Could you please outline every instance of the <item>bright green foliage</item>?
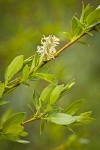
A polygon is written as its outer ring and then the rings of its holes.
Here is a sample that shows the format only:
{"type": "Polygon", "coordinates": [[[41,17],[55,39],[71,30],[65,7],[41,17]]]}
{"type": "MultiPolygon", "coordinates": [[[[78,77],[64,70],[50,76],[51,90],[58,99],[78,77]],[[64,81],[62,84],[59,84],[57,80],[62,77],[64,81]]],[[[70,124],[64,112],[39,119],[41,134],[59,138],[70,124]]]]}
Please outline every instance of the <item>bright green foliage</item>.
{"type": "Polygon", "coordinates": [[[65,35],[67,39],[71,40],[72,39],[72,35],[68,32],[63,32],[65,35]]]}
{"type": "Polygon", "coordinates": [[[12,114],[12,109],[7,109],[1,117],[1,124],[3,124],[12,114]]]}
{"type": "Polygon", "coordinates": [[[38,92],[34,90],[33,95],[33,103],[37,110],[40,108],[41,104],[40,100],[39,99],[40,96],[38,92]]]}
{"type": "MultiPolygon", "coordinates": [[[[48,74],[49,70],[48,67],[41,67],[43,68],[39,68],[37,71],[37,73],[42,73],[44,76],[44,74],[48,74]]],[[[35,81],[41,79],[39,78],[46,80],[42,77],[35,76],[34,72],[30,77],[29,79],[32,81],[35,81]]],[[[48,81],[47,78],[46,81],[48,81]]],[[[50,79],[49,78],[49,80],[50,80],[50,79]]]]}
{"type": "Polygon", "coordinates": [[[76,16],[73,16],[72,21],[72,28],[73,36],[75,36],[75,37],[80,34],[81,34],[82,30],[82,26],[80,22],[76,16]]]}
{"type": "MultiPolygon", "coordinates": [[[[2,139],[4,139],[12,141],[18,142],[19,139],[20,141],[20,136],[21,137],[24,137],[28,134],[22,130],[24,130],[24,128],[25,127],[21,126],[21,122],[23,121],[25,114],[26,113],[17,113],[13,115],[6,120],[3,124],[0,131],[0,135],[2,139]]],[[[21,141],[19,142],[24,143],[25,141],[22,140],[22,142],[21,141]]]]}
{"type": "Polygon", "coordinates": [[[24,112],[20,112],[22,113],[17,113],[13,115],[8,119],[4,122],[2,130],[3,129],[4,130],[8,128],[12,125],[18,125],[19,124],[24,120],[25,114],[24,112]]]}
{"type": "MultiPolygon", "coordinates": [[[[24,137],[28,134],[22,130],[24,130],[24,127],[18,124],[15,125],[12,125],[7,128],[4,130],[1,129],[0,134],[1,138],[4,140],[11,140],[9,141],[20,142],[17,140],[20,140],[20,137],[24,137]]],[[[21,143],[25,143],[23,142],[25,141],[21,142],[21,143]]]]}
{"type": "Polygon", "coordinates": [[[84,102],[84,100],[80,100],[73,102],[65,111],[66,113],[71,115],[75,114],[80,107],[84,102]]]}
{"type": "Polygon", "coordinates": [[[29,68],[27,64],[26,64],[24,68],[23,69],[22,74],[22,78],[21,82],[22,82],[26,81],[29,77],[29,68]]]}
{"type": "Polygon", "coordinates": [[[94,120],[95,119],[90,117],[91,113],[89,112],[80,114],[79,116],[73,116],[68,114],[62,113],[60,113],[52,111],[47,117],[48,118],[44,118],[48,121],[50,121],[56,124],[63,125],[67,125],[65,126],[72,125],[79,125],[86,124],[90,123],[94,121],[94,120]]]}
{"type": "Polygon", "coordinates": [[[40,129],[40,133],[41,135],[44,130],[45,123],[44,120],[41,120],[40,129]]]}
{"type": "MultiPolygon", "coordinates": [[[[80,35],[84,33],[88,33],[88,30],[94,26],[96,24],[100,23],[100,6],[99,6],[94,10],[92,10],[92,7],[89,3],[85,8],[84,6],[84,2],[82,2],[82,13],[80,17],[80,19],[78,19],[77,14],[74,15],[72,19],[72,24],[71,22],[72,26],[72,33],[66,32],[64,32],[64,33],[69,40],[73,40],[74,39],[80,35]]],[[[83,44],[82,41],[81,43],[83,44]]]]}
{"type": "Polygon", "coordinates": [[[73,116],[66,114],[62,113],[59,113],[51,115],[51,118],[50,116],[46,119],[56,124],[63,125],[67,125],[71,124],[75,122],[75,118],[73,116]]]}
{"type": "Polygon", "coordinates": [[[32,75],[35,76],[39,78],[43,79],[51,83],[57,83],[57,82],[56,78],[52,75],[50,74],[40,73],[36,73],[32,75]]]}
{"type": "Polygon", "coordinates": [[[50,105],[54,104],[55,103],[56,103],[59,98],[64,86],[65,85],[57,85],[52,92],[50,96],[50,105]]]}
{"type": "Polygon", "coordinates": [[[76,16],[73,16],[72,21],[72,28],[73,34],[74,34],[77,27],[78,27],[79,21],[76,16]]]}
{"type": "Polygon", "coordinates": [[[32,61],[31,67],[30,68],[30,72],[36,65],[36,58],[35,55],[32,61]]]}
{"type": "Polygon", "coordinates": [[[94,7],[90,6],[90,4],[87,5],[85,9],[84,6],[84,2],[82,2],[82,12],[80,20],[83,24],[89,14],[92,12],[92,8],[94,7]]]}
{"type": "MultiPolygon", "coordinates": [[[[12,141],[22,143],[28,143],[28,141],[24,141],[19,138],[24,137],[28,134],[24,132],[24,128],[22,125],[29,122],[39,119],[41,120],[40,129],[40,133],[42,133],[44,129],[44,123],[49,121],[59,125],[66,126],[71,130],[73,130],[68,126],[73,125],[77,125],[86,124],[92,122],[94,119],[90,117],[91,113],[92,112],[87,112],[74,116],[74,115],[83,103],[84,102],[83,100],[79,100],[73,103],[68,107],[64,109],[59,106],[57,102],[59,101],[61,97],[67,93],[73,86],[75,83],[74,79],[66,85],[62,84],[58,84],[58,82],[56,78],[52,75],[48,73],[48,68],[44,67],[44,65],[48,62],[48,59],[44,61],[44,60],[41,53],[41,57],[37,52],[35,55],[23,61],[23,55],[17,56],[11,63],[7,68],[5,74],[5,83],[0,83],[0,98],[4,94],[15,88],[22,83],[29,79],[34,81],[35,80],[42,79],[49,82],[50,83],[40,94],[35,90],[34,89],[33,95],[33,99],[32,101],[34,105],[34,107],[33,108],[30,104],[28,105],[34,114],[32,114],[30,119],[23,122],[26,113],[22,112],[16,113],[9,117],[10,113],[6,112],[2,118],[1,116],[0,138],[1,139],[11,140],[12,141]],[[15,79],[10,82],[9,82],[20,70],[22,75],[22,76],[15,79]],[[35,106],[35,111],[34,109],[35,106]]],[[[71,45],[81,37],[87,33],[90,34],[90,31],[95,29],[98,24],[99,26],[100,22],[100,6],[94,10],[92,10],[92,8],[89,3],[85,8],[83,2],[82,14],[79,20],[76,13],[72,19],[72,33],[64,32],[66,36],[70,41],[67,46],[71,45]]],[[[44,55],[48,55],[49,50],[51,50],[51,52],[56,51],[55,46],[58,40],[54,35],[54,39],[50,40],[49,41],[51,45],[51,48],[47,47],[48,52],[44,55]],[[52,44],[52,40],[54,40],[53,47],[52,44]]],[[[44,47],[41,46],[40,50],[44,50],[45,52],[45,46],[50,45],[46,42],[48,42],[48,38],[50,38],[50,36],[48,37],[44,37],[45,40],[45,45],[43,40],[41,40],[41,42],[44,47]]],[[[59,53],[55,53],[54,58],[65,48],[66,48],[66,44],[62,49],[57,52],[59,53]]],[[[3,105],[7,103],[9,103],[5,101],[0,101],[0,105],[3,105]]],[[[53,58],[49,59],[50,62],[53,58]]],[[[83,43],[84,45],[84,42],[80,42],[83,43]]]]}
{"type": "Polygon", "coordinates": [[[89,47],[89,44],[86,42],[79,40],[78,39],[78,43],[85,45],[88,47],[89,47]]]}
{"type": "Polygon", "coordinates": [[[76,122],[73,124],[76,125],[88,124],[94,121],[95,119],[90,117],[90,116],[92,112],[90,111],[88,112],[82,113],[78,116],[75,116],[76,122]]]}
{"type": "Polygon", "coordinates": [[[87,8],[84,8],[84,4],[83,2],[82,16],[81,14],[80,22],[84,24],[85,28],[86,31],[86,28],[93,26],[93,25],[98,23],[99,21],[100,23],[100,6],[97,6],[99,7],[94,10],[92,10],[92,5],[91,7],[89,3],[86,7],[87,8]]]}
{"type": "Polygon", "coordinates": [[[86,19],[86,22],[88,26],[92,25],[98,22],[100,22],[100,6],[97,8],[88,15],[86,19]]]}
{"type": "Polygon", "coordinates": [[[65,86],[61,92],[60,96],[62,96],[66,93],[72,88],[75,83],[75,80],[70,81],[66,86],[65,86]]]}
{"type": "Polygon", "coordinates": [[[53,84],[49,84],[42,92],[40,96],[40,100],[41,100],[45,103],[49,102],[50,96],[53,90],[53,89],[57,86],[53,84]]]}
{"type": "Polygon", "coordinates": [[[19,70],[20,72],[21,67],[22,69],[23,63],[23,55],[19,55],[21,56],[17,56],[11,63],[7,68],[5,74],[5,84],[8,84],[8,82],[19,70]]]}

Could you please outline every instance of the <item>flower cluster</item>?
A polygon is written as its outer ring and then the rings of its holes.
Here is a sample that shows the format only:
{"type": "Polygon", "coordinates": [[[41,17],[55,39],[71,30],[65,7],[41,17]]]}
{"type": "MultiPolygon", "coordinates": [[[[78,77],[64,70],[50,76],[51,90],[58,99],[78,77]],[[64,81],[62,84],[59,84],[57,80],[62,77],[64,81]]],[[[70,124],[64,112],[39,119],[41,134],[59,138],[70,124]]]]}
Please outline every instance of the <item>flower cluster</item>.
{"type": "Polygon", "coordinates": [[[41,55],[42,58],[43,56],[45,60],[51,60],[49,59],[54,58],[54,53],[55,55],[56,51],[55,47],[58,45],[60,40],[54,35],[50,35],[47,37],[43,36],[43,39],[42,37],[41,42],[42,46],[38,46],[37,48],[37,52],[41,55]]]}

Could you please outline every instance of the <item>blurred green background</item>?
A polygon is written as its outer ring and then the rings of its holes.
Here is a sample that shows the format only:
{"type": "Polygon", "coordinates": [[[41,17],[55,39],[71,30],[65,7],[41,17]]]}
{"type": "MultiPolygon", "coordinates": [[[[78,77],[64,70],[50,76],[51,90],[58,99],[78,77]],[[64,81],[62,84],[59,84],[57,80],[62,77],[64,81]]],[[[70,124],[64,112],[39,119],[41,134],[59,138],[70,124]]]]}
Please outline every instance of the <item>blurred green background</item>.
{"type": "MultiPolygon", "coordinates": [[[[4,72],[7,65],[11,62],[13,58],[19,55],[23,54],[26,58],[32,55],[36,50],[38,45],[40,45],[40,41],[43,35],[54,34],[61,39],[61,43],[59,48],[68,42],[66,38],[63,34],[64,31],[69,31],[71,26],[71,19],[75,12],[81,13],[81,0],[17,0],[0,0],[0,80],[3,81],[4,79],[4,72]]],[[[59,102],[62,107],[67,106],[73,101],[81,99],[85,99],[85,104],[81,108],[79,112],[91,110],[93,111],[93,117],[97,119],[95,122],[89,125],[85,125],[80,127],[74,128],[77,134],[78,138],[68,149],[71,150],[76,150],[80,149],[87,150],[100,150],[100,86],[100,49],[99,51],[100,43],[100,33],[95,32],[93,37],[87,35],[82,39],[89,43],[89,47],[76,43],[62,53],[59,57],[46,65],[50,67],[50,72],[54,74],[59,81],[59,83],[66,83],[75,77],[76,84],[70,92],[63,97],[62,101],[59,102]],[[84,144],[78,144],[82,142],[84,144]]],[[[30,140],[31,143],[27,145],[9,142],[0,142],[0,150],[48,150],[61,144],[66,143],[69,137],[72,133],[65,128],[64,127],[56,126],[53,124],[47,124],[44,132],[41,136],[39,133],[39,121],[25,125],[26,129],[29,133],[29,136],[25,139],[30,140]]],[[[2,98],[2,100],[10,100],[12,102],[0,108],[1,116],[8,107],[12,108],[14,112],[23,111],[27,111],[27,117],[32,113],[27,105],[31,102],[33,89],[35,88],[40,91],[44,88],[47,83],[43,81],[37,81],[30,83],[30,87],[25,87],[22,85],[8,95],[2,98]]],[[[90,3],[95,8],[99,5],[100,1],[98,0],[84,0],[85,4],[90,3]]]]}

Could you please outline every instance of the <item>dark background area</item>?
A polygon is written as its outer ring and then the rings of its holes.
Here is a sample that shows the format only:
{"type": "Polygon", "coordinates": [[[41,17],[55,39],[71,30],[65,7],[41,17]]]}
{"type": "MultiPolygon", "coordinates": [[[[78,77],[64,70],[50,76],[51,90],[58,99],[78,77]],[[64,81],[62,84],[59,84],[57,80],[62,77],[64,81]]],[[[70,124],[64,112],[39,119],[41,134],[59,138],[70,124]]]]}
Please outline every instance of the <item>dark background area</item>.
{"type": "MultiPolygon", "coordinates": [[[[53,34],[60,38],[61,40],[59,48],[68,42],[63,32],[71,30],[71,19],[73,15],[77,12],[80,16],[81,12],[81,8],[82,0],[18,0],[0,0],[0,80],[3,81],[4,79],[4,73],[6,68],[13,58],[19,55],[23,54],[26,58],[32,55],[36,50],[38,45],[40,45],[40,41],[43,35],[49,36],[47,35],[53,34]]],[[[75,78],[76,84],[68,94],[67,93],[59,103],[63,107],[68,105],[75,100],[84,99],[85,103],[78,112],[82,112],[92,110],[93,112],[92,116],[97,120],[94,123],[75,128],[75,130],[79,138],[85,138],[89,140],[89,142],[83,146],[83,150],[100,150],[100,47],[100,33],[95,32],[93,37],[87,35],[81,39],[85,40],[89,45],[89,47],[82,45],[78,43],[75,43],[61,54],[58,58],[47,64],[50,69],[50,73],[54,74],[59,81],[59,83],[63,83],[65,84],[71,80],[71,79],[75,78]]],[[[39,121],[25,125],[26,129],[29,133],[29,135],[27,138],[31,143],[27,145],[9,142],[0,142],[0,150],[47,150],[51,148],[64,143],[72,133],[65,128],[64,127],[56,126],[53,124],[47,124],[44,133],[40,136],[39,129],[39,121]]],[[[10,100],[12,102],[0,108],[1,116],[8,107],[13,108],[13,112],[26,111],[27,113],[27,118],[31,113],[31,112],[27,105],[31,102],[32,96],[32,92],[34,88],[39,89],[40,92],[46,86],[46,82],[40,80],[30,83],[30,87],[25,87],[22,85],[8,95],[2,98],[2,100],[10,100]]],[[[100,4],[100,0],[85,0],[85,5],[89,3],[95,8],[100,4]]],[[[74,150],[75,148],[70,147],[69,150],[74,150]]]]}

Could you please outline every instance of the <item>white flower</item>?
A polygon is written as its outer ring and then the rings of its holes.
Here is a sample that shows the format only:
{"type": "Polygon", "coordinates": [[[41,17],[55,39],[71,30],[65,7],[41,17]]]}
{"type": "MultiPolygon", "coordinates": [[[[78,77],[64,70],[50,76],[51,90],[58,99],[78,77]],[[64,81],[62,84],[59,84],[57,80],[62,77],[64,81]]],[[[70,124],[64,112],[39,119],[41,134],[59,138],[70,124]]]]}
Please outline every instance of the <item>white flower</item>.
{"type": "Polygon", "coordinates": [[[41,45],[43,46],[38,46],[37,48],[37,52],[42,56],[40,57],[44,57],[45,60],[51,60],[49,59],[54,58],[54,54],[56,53],[56,49],[55,48],[59,43],[60,40],[54,35],[50,35],[47,37],[43,36],[43,38],[41,40],[41,45]]]}

